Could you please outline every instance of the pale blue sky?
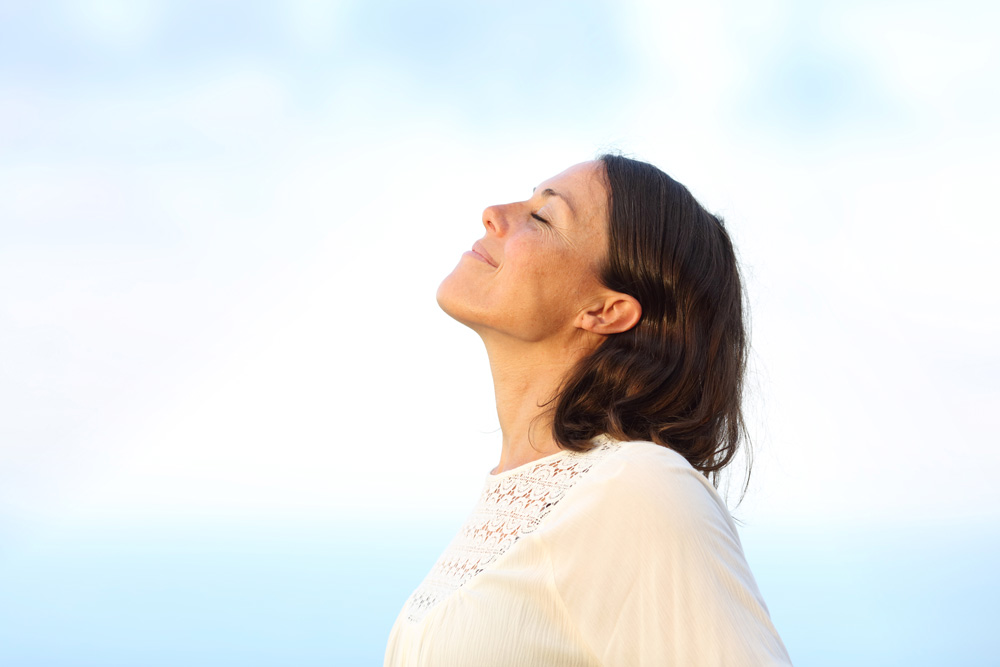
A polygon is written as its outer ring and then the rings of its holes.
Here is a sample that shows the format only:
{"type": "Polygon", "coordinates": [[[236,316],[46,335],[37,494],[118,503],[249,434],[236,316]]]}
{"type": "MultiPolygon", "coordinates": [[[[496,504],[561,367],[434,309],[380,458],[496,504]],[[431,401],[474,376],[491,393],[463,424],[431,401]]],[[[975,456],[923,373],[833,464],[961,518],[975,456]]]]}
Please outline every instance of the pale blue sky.
{"type": "Polygon", "coordinates": [[[749,492],[738,510],[748,557],[793,657],[803,664],[989,664],[1000,500],[997,436],[1000,316],[995,258],[1000,234],[994,198],[1000,131],[998,8],[987,2],[489,2],[210,2],[82,0],[0,4],[0,541],[0,659],[58,665],[85,658],[101,664],[285,664],[291,644],[298,664],[376,663],[393,615],[470,506],[500,450],[489,375],[480,341],[438,311],[433,296],[438,283],[479,235],[484,206],[527,197],[538,182],[605,149],[619,149],[661,166],[726,219],[743,259],[753,318],[750,424],[758,452],[749,492]]]}
{"type": "Polygon", "coordinates": [[[478,342],[435,310],[433,289],[479,232],[483,206],[525,196],[537,182],[606,148],[621,149],[659,164],[727,218],[743,254],[754,313],[756,364],[752,385],[759,467],[744,509],[748,519],[782,522],[819,516],[846,522],[861,514],[878,522],[930,513],[997,517],[996,454],[987,415],[996,405],[998,315],[992,257],[998,236],[990,195],[997,145],[996,9],[983,3],[699,3],[697,7],[657,3],[180,3],[100,1],[0,7],[0,322],[4,345],[0,512],[16,517],[112,516],[119,512],[341,512],[367,484],[378,486],[371,512],[385,512],[423,488],[411,475],[429,465],[428,508],[458,513],[497,454],[488,375],[478,342]],[[385,479],[343,472],[374,456],[385,479]],[[925,494],[932,473],[941,499],[925,494]]]}

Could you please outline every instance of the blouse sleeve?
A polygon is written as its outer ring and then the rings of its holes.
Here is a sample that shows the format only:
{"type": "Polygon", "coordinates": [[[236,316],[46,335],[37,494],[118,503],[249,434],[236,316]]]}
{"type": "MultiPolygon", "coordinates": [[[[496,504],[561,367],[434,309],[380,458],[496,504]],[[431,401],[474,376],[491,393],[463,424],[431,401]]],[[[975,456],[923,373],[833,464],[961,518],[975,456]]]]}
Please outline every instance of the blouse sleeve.
{"type": "Polygon", "coordinates": [[[790,664],[789,657],[776,631],[747,564],[734,525],[724,503],[705,478],[676,453],[651,443],[635,443],[629,456],[590,472],[593,482],[576,488],[561,503],[563,511],[552,513],[546,540],[557,594],[598,660],[605,665],[716,665],[729,667],[790,664]]]}

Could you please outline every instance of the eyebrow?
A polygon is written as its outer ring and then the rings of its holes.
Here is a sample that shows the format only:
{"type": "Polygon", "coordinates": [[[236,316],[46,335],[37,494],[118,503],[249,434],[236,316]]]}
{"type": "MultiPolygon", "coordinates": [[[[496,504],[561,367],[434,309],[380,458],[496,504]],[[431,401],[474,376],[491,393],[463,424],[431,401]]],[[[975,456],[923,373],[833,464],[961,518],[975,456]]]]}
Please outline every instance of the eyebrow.
{"type": "MultiPolygon", "coordinates": [[[[572,213],[575,215],[575,211],[573,207],[567,198],[558,192],[550,188],[545,188],[541,193],[542,196],[547,197],[554,196],[558,197],[563,200],[572,213]]],[[[534,193],[537,188],[533,188],[532,192],[534,193]]]]}

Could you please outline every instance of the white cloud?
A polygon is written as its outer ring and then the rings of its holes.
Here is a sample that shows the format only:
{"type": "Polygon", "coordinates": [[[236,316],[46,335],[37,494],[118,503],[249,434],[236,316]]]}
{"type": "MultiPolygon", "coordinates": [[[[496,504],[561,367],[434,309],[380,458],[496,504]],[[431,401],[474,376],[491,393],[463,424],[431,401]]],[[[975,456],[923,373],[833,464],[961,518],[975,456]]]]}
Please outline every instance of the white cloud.
{"type": "MultiPolygon", "coordinates": [[[[776,37],[790,39],[793,5],[774,2],[755,12],[717,4],[684,9],[637,4],[629,15],[639,54],[631,98],[609,97],[592,121],[499,123],[494,109],[487,130],[450,101],[428,96],[421,81],[385,62],[347,64],[311,96],[301,93],[310,76],[244,62],[115,88],[34,90],[12,84],[0,93],[0,115],[30,130],[6,133],[0,168],[10,188],[0,200],[7,251],[0,269],[6,400],[18,409],[3,418],[3,513],[104,516],[122,513],[336,513],[348,506],[375,513],[401,505],[461,514],[498,453],[486,357],[474,336],[438,312],[432,298],[437,283],[480,232],[483,206],[526,196],[534,184],[611,143],[665,168],[726,217],[749,268],[759,371],[762,452],[743,516],[851,518],[872,509],[897,516],[996,507],[988,424],[998,322],[990,251],[999,239],[987,213],[997,136],[980,123],[937,128],[927,104],[959,116],[972,66],[994,53],[974,39],[932,74],[926,88],[910,76],[922,66],[899,55],[915,48],[914,29],[885,47],[848,19],[823,28],[836,63],[869,63],[872,76],[847,87],[886,82],[886,99],[920,122],[894,127],[878,109],[848,107],[821,132],[796,133],[740,108],[750,93],[772,79],[776,37]]],[[[315,49],[339,18],[326,15],[304,40],[315,49]]],[[[566,114],[585,117],[590,111],[560,99],[566,114]]]]}

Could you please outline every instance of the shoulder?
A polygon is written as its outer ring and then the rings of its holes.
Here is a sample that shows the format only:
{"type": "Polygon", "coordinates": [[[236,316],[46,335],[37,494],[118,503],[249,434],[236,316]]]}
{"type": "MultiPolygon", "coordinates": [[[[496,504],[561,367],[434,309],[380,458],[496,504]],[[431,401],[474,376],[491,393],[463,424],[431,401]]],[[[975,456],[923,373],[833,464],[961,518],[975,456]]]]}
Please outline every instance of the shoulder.
{"type": "Polygon", "coordinates": [[[694,473],[700,475],[681,454],[667,447],[646,441],[616,441],[604,436],[598,443],[612,448],[611,453],[605,457],[606,465],[602,465],[605,474],[630,477],[638,479],[657,476],[694,473]]]}
{"type": "Polygon", "coordinates": [[[644,441],[616,441],[606,440],[615,450],[607,459],[618,464],[619,474],[642,476],[643,471],[653,475],[662,474],[694,472],[698,474],[682,455],[667,447],[644,441]]]}
{"type": "Polygon", "coordinates": [[[720,522],[735,533],[735,528],[725,503],[705,476],[693,468],[682,455],[668,448],[651,442],[632,441],[614,443],[618,447],[590,472],[589,478],[582,482],[574,500],[589,504],[599,504],[611,511],[637,514],[648,520],[665,521],[678,528],[707,521],[720,522]]]}
{"type": "Polygon", "coordinates": [[[578,484],[571,488],[551,515],[543,535],[549,553],[555,589],[584,636],[605,664],[681,665],[692,664],[735,665],[787,664],[787,655],[773,626],[742,551],[736,528],[725,505],[710,483],[678,453],[649,442],[623,442],[603,457],[578,484]]]}
{"type": "Polygon", "coordinates": [[[741,550],[737,529],[724,502],[706,478],[696,470],[677,452],[650,442],[621,442],[605,440],[611,446],[579,481],[564,496],[545,521],[547,538],[569,548],[577,549],[596,540],[606,545],[616,544],[610,550],[629,548],[669,554],[682,550],[703,551],[706,540],[714,543],[713,549],[732,554],[741,550]]]}

